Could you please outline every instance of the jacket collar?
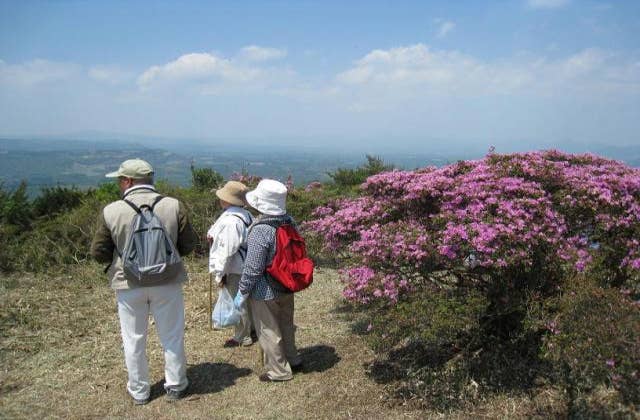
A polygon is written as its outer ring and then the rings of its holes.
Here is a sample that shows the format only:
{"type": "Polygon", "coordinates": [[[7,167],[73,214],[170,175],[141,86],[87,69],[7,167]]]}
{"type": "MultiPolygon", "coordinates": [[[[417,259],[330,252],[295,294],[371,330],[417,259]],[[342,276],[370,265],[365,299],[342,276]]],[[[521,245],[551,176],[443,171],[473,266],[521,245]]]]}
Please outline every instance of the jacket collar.
{"type": "Polygon", "coordinates": [[[137,192],[137,190],[149,190],[153,192],[156,192],[155,187],[152,185],[146,184],[142,184],[140,185],[136,185],[126,190],[122,196],[123,198],[127,196],[129,194],[135,192],[137,192]]]}
{"type": "Polygon", "coordinates": [[[237,206],[230,206],[232,207],[228,207],[224,212],[223,215],[235,215],[242,218],[245,222],[247,224],[251,224],[252,222],[252,217],[250,213],[245,209],[241,207],[237,206]]]}

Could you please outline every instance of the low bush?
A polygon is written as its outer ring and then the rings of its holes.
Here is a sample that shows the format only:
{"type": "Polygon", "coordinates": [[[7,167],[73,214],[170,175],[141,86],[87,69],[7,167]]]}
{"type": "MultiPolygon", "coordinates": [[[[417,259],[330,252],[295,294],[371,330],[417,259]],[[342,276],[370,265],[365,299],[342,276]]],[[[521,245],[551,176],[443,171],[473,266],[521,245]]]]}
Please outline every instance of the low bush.
{"type": "Polygon", "coordinates": [[[394,165],[385,164],[383,160],[379,157],[370,155],[366,155],[367,162],[362,165],[355,168],[339,168],[333,172],[327,173],[335,185],[341,188],[356,186],[361,184],[370,176],[380,173],[392,170],[394,165]]]}
{"type": "Polygon", "coordinates": [[[553,363],[557,382],[563,385],[571,399],[572,409],[582,414],[592,410],[596,413],[603,410],[607,399],[603,399],[603,395],[608,394],[612,411],[619,405],[640,406],[640,301],[635,301],[631,298],[628,290],[599,286],[591,277],[578,276],[568,281],[563,293],[553,304],[553,317],[546,323],[550,333],[546,336],[544,349],[545,357],[553,363]]]}
{"type": "Polygon", "coordinates": [[[56,216],[39,221],[30,232],[24,234],[17,238],[10,247],[13,255],[13,269],[20,271],[29,271],[34,272],[61,269],[66,265],[84,263],[90,259],[90,246],[99,213],[104,204],[89,195],[83,199],[81,204],[72,210],[60,213],[56,216]]]}
{"type": "Polygon", "coordinates": [[[46,187],[41,190],[40,195],[33,200],[33,211],[36,218],[41,217],[51,218],[56,215],[73,209],[81,204],[85,193],[73,187],[69,188],[67,187],[58,186],[54,187],[46,187]]]}
{"type": "Polygon", "coordinates": [[[474,403],[492,394],[503,392],[527,392],[548,370],[547,363],[538,356],[541,335],[525,329],[511,329],[508,338],[495,326],[509,321],[506,316],[499,322],[489,316],[491,304],[483,294],[473,290],[463,293],[458,290],[440,290],[433,288],[423,288],[400,300],[397,304],[381,307],[373,302],[361,316],[369,321],[359,323],[364,326],[361,330],[379,356],[370,369],[371,376],[378,381],[394,383],[395,393],[399,398],[416,402],[423,406],[440,410],[450,410],[474,403]]]}

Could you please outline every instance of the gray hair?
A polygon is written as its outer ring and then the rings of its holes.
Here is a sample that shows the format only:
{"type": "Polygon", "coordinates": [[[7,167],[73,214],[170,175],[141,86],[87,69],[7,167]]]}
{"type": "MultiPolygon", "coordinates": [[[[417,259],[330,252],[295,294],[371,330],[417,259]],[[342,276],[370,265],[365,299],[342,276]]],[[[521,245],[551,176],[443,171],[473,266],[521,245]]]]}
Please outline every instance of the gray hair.
{"type": "Polygon", "coordinates": [[[146,177],[137,179],[133,179],[133,184],[136,185],[153,185],[153,175],[151,175],[146,177]]]}

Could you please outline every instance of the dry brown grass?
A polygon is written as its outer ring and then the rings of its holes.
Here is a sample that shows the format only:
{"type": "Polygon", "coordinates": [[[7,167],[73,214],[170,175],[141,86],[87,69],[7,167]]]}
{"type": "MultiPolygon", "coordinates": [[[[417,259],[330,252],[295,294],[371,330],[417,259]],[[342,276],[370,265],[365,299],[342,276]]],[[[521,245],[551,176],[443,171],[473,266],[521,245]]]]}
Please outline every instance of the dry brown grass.
{"type": "Polygon", "coordinates": [[[548,405],[555,405],[560,396],[551,394],[534,399],[499,397],[470,411],[450,413],[423,412],[400,403],[391,404],[384,386],[376,383],[366,375],[366,365],[375,357],[360,337],[353,334],[348,319],[338,308],[342,307],[341,288],[334,270],[319,268],[313,286],[296,296],[297,343],[305,363],[305,370],[289,382],[270,384],[259,383],[258,346],[230,349],[221,347],[230,332],[209,329],[208,286],[204,261],[191,261],[190,265],[191,281],[185,287],[187,321],[186,342],[191,396],[172,404],[165,402],[162,389],[163,365],[161,349],[155,331],[151,330],[147,348],[153,385],[151,403],[141,407],[134,406],[125,389],[126,379],[114,294],[106,285],[106,279],[98,265],[79,266],[70,273],[53,276],[15,275],[0,277],[0,418],[225,418],[296,418],[333,419],[356,418],[364,419],[437,418],[521,418],[535,416],[536,412],[549,412],[548,405]]]}
{"type": "Polygon", "coordinates": [[[0,417],[11,418],[369,418],[391,418],[422,417],[421,413],[384,404],[385,390],[367,378],[362,365],[374,357],[360,338],[352,335],[347,320],[334,310],[340,303],[340,287],[332,270],[318,269],[314,286],[296,296],[297,343],[306,364],[305,371],[287,383],[263,384],[256,379],[259,372],[257,345],[247,348],[226,349],[221,346],[230,332],[209,330],[208,316],[208,284],[203,261],[191,262],[191,281],[185,287],[187,321],[186,342],[191,396],[174,404],[167,404],[162,393],[163,366],[161,349],[155,331],[151,332],[147,348],[153,385],[152,401],[144,407],[134,407],[125,390],[126,378],[114,297],[97,265],[79,267],[70,274],[53,276],[13,275],[0,279],[0,360],[2,367],[0,378],[0,417]]]}

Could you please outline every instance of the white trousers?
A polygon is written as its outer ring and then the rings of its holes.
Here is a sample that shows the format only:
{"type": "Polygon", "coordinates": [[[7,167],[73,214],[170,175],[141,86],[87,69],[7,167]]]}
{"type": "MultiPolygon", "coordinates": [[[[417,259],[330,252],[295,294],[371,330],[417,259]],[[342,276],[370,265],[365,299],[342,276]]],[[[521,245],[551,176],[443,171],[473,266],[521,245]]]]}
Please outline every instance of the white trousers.
{"type": "Polygon", "coordinates": [[[186,361],[184,349],[184,331],[185,323],[182,284],[176,283],[161,286],[145,287],[116,291],[116,297],[128,377],[127,390],[132,397],[138,399],[145,399],[149,397],[150,391],[148,363],[146,353],[146,348],[149,314],[153,316],[160,341],[164,351],[165,371],[165,389],[174,389],[180,391],[186,388],[188,384],[186,373],[186,361]]]}

